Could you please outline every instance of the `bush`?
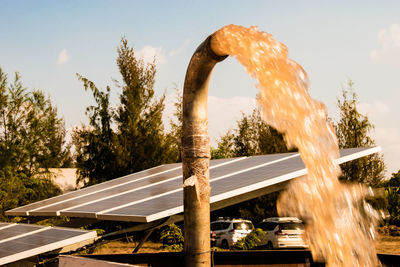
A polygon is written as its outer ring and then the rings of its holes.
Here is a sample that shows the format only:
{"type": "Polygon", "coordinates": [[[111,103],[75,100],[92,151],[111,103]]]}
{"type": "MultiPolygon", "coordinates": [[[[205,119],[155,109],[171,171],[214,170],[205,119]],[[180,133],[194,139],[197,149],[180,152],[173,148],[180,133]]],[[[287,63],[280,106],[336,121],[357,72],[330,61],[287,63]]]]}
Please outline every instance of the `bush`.
{"type": "Polygon", "coordinates": [[[259,237],[266,234],[261,228],[257,228],[255,229],[245,237],[237,241],[231,248],[234,250],[249,250],[255,248],[259,243],[261,241],[259,237]]]}
{"type": "Polygon", "coordinates": [[[174,224],[170,224],[162,229],[160,238],[163,244],[163,247],[171,251],[181,251],[183,250],[183,246],[184,238],[182,232],[182,231],[178,226],[174,224]]]}
{"type": "Polygon", "coordinates": [[[400,226],[400,187],[387,187],[385,191],[386,191],[386,196],[388,203],[388,210],[390,214],[390,216],[389,223],[393,225],[400,226]]]}
{"type": "Polygon", "coordinates": [[[24,205],[58,195],[62,191],[57,186],[53,184],[51,180],[46,177],[39,178],[35,177],[28,177],[23,171],[15,171],[7,167],[0,171],[0,221],[7,221],[8,219],[4,214],[5,211],[24,205]]]}

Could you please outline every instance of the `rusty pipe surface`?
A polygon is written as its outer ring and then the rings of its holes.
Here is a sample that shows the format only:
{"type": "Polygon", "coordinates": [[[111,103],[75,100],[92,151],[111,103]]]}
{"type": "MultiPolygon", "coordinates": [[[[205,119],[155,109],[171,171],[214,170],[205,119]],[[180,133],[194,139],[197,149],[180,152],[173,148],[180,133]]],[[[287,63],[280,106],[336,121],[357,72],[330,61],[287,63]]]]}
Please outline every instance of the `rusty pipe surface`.
{"type": "Polygon", "coordinates": [[[193,266],[199,267],[210,266],[210,195],[209,174],[210,144],[208,132],[208,121],[207,108],[208,86],[212,70],[217,63],[225,59],[227,55],[221,56],[216,54],[211,48],[212,34],[197,48],[192,57],[187,70],[185,78],[183,96],[183,117],[182,140],[182,158],[184,205],[184,248],[185,266],[193,266]]]}

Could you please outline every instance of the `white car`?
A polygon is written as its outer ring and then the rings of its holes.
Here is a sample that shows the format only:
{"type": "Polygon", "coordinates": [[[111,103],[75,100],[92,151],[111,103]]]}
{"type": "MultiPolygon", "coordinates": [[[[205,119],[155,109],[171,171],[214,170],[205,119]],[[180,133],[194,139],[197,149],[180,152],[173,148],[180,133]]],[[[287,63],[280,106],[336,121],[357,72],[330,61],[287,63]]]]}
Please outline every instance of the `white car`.
{"type": "Polygon", "coordinates": [[[308,248],[308,246],[303,240],[302,236],[304,232],[304,226],[301,220],[295,217],[271,217],[273,218],[264,219],[258,227],[262,229],[267,233],[265,235],[259,236],[260,240],[260,246],[265,246],[269,249],[288,248],[308,248]]]}
{"type": "Polygon", "coordinates": [[[218,220],[212,222],[210,227],[212,232],[215,233],[215,246],[224,248],[228,249],[235,243],[240,239],[243,238],[251,232],[254,228],[254,227],[251,221],[242,219],[218,218],[218,220]]]}

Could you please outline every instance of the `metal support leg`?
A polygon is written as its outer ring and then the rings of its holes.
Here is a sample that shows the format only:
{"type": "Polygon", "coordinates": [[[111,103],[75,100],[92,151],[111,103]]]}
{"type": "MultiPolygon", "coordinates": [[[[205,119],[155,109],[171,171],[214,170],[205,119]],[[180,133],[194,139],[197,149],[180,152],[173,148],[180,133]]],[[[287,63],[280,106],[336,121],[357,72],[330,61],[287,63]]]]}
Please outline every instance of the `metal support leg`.
{"type": "Polygon", "coordinates": [[[148,230],[143,238],[133,251],[132,253],[137,253],[144,243],[146,240],[147,242],[147,240],[154,230],[156,228],[151,228],[153,229],[148,230]]]}

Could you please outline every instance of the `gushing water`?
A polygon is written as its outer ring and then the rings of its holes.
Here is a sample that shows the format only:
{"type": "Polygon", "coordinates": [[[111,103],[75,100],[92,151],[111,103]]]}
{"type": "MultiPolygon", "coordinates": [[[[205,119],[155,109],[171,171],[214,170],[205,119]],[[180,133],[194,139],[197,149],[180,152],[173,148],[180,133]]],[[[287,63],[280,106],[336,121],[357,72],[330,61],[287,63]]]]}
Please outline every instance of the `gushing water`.
{"type": "Polygon", "coordinates": [[[278,210],[281,215],[297,216],[307,220],[305,238],[311,249],[314,259],[319,260],[325,260],[328,266],[375,266],[379,265],[376,254],[374,243],[375,234],[374,229],[379,215],[365,200],[366,196],[372,194],[370,190],[360,185],[346,186],[337,181],[340,170],[336,161],[338,157],[338,142],[333,128],[327,120],[327,115],[325,107],[322,103],[312,99],[308,92],[308,76],[300,65],[288,58],[288,50],[285,45],[274,40],[270,34],[258,31],[257,27],[246,28],[241,26],[228,25],[216,32],[213,36],[211,43],[212,49],[218,54],[235,56],[246,69],[250,76],[258,80],[258,104],[262,111],[262,115],[266,122],[284,134],[288,146],[297,147],[308,171],[308,176],[292,181],[286,191],[282,193],[278,202],[278,210]]]}

